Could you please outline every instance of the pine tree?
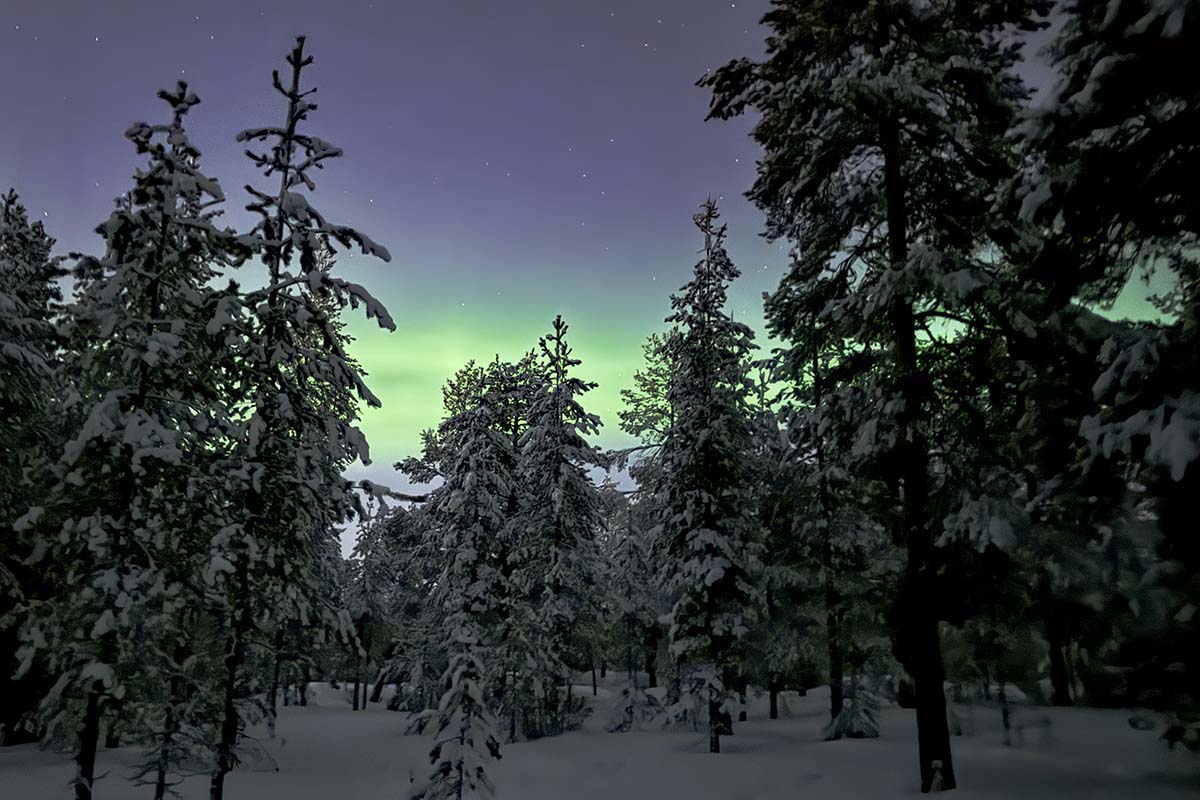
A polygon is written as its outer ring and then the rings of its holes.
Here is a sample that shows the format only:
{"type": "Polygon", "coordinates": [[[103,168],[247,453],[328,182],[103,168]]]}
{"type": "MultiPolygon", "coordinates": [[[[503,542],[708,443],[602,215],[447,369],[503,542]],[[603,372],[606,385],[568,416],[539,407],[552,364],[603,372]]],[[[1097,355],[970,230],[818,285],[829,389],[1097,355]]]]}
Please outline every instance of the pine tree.
{"type": "MultiPolygon", "coordinates": [[[[40,500],[38,486],[43,485],[48,461],[64,442],[65,417],[55,398],[63,397],[63,377],[57,345],[55,327],[62,297],[56,281],[61,271],[51,253],[54,243],[40,222],[31,222],[15,191],[0,195],[0,440],[5,444],[0,459],[0,528],[11,530],[12,523],[40,500]]],[[[0,554],[0,668],[15,673],[19,621],[11,613],[23,597],[50,595],[62,589],[46,582],[44,575],[24,563],[34,544],[11,536],[0,554]]],[[[0,699],[0,742],[16,743],[30,735],[26,717],[41,693],[53,682],[38,668],[27,674],[21,689],[5,693],[0,699]]]]}
{"type": "Polygon", "coordinates": [[[658,619],[667,608],[660,593],[656,590],[654,570],[647,538],[647,512],[638,506],[639,500],[629,498],[609,479],[601,488],[601,500],[605,522],[603,550],[605,569],[603,587],[613,633],[611,637],[627,676],[627,686],[622,691],[624,700],[614,711],[614,716],[608,728],[609,732],[635,729],[655,718],[661,710],[655,697],[644,690],[656,686],[655,660],[659,635],[658,619]],[[641,684],[639,674],[644,666],[647,673],[647,687],[641,684]]]}
{"type": "Polygon", "coordinates": [[[69,306],[66,339],[79,394],[75,401],[81,423],[54,469],[55,482],[44,507],[33,508],[17,527],[44,526],[45,545],[37,554],[76,589],[30,606],[23,629],[25,666],[44,649],[59,680],[44,703],[48,712],[75,716],[83,705],[78,734],[76,797],[91,798],[102,716],[119,707],[135,684],[137,668],[154,669],[135,648],[137,641],[162,639],[189,600],[185,585],[195,569],[190,531],[210,521],[191,515],[193,497],[211,492],[215,482],[205,440],[223,425],[223,411],[213,395],[212,358],[204,331],[209,299],[206,287],[217,266],[236,256],[230,234],[213,226],[211,206],[224,200],[218,183],[197,171],[198,151],[187,141],[184,117],[199,100],[183,83],[158,95],[172,107],[173,119],[168,125],[135,124],[125,133],[149,163],[135,175],[135,187],[117,201],[117,210],[97,230],[108,246],[103,258],[84,257],[74,269],[76,299],[69,306]]]}
{"type": "Polygon", "coordinates": [[[520,438],[519,484],[522,488],[512,557],[510,582],[513,605],[516,619],[527,617],[526,633],[530,650],[524,654],[528,669],[523,670],[536,685],[535,698],[550,690],[557,694],[556,683],[565,679],[567,694],[561,710],[553,700],[546,710],[553,729],[563,730],[570,713],[570,680],[566,654],[582,623],[597,612],[594,601],[599,563],[596,537],[601,526],[598,490],[586,470],[604,464],[601,455],[584,437],[598,433],[601,421],[582,407],[581,397],[596,386],[570,374],[579,363],[566,341],[567,324],[556,316],[551,334],[539,340],[541,377],[528,411],[529,426],[520,438]]]}
{"type": "Polygon", "coordinates": [[[332,275],[325,255],[334,246],[359,246],[364,254],[390,260],[387,250],[353,228],[329,223],[304,194],[315,189],[312,173],[343,152],[331,143],[299,130],[316,106],[301,85],[302,72],[314,59],[304,54],[305,37],[299,37],[287,58],[291,74],[287,85],[273,72],[273,87],[288,103],[283,126],[247,129],[238,134],[238,141],[266,144],[265,152],[246,151],[267,178],[278,175],[279,190],[269,193],[247,186],[252,201],[247,208],[261,218],[251,232],[239,238],[266,266],[268,286],[227,297],[209,328],[236,336],[241,352],[231,371],[241,429],[232,475],[230,522],[213,541],[213,574],[225,599],[216,612],[222,618],[226,637],[218,763],[212,777],[211,798],[221,800],[225,776],[236,764],[236,744],[244,719],[239,698],[247,692],[249,643],[257,624],[285,625],[291,621],[336,630],[347,622],[320,603],[320,574],[337,554],[337,526],[359,510],[359,498],[340,470],[356,459],[369,463],[368,444],[354,424],[358,402],[380,405],[349,356],[332,310],[363,305],[368,316],[390,331],[396,327],[385,309],[363,287],[332,275]],[[269,599],[264,615],[254,605],[259,597],[269,599]]]}
{"type": "MultiPolygon", "coordinates": [[[[1084,420],[1083,432],[1090,445],[1089,460],[1126,459],[1133,477],[1155,497],[1160,530],[1159,558],[1169,568],[1157,574],[1194,575],[1200,568],[1200,552],[1189,520],[1200,483],[1200,361],[1200,260],[1196,256],[1200,225],[1200,206],[1191,176],[1200,166],[1200,150],[1194,133],[1200,123],[1200,81],[1190,67],[1200,35],[1196,21],[1200,8],[1196,0],[1105,2],[1074,0],[1061,5],[1063,24],[1048,52],[1061,79],[1040,108],[1029,114],[1019,132],[1028,158],[1021,176],[1012,182],[1002,211],[1019,219],[1010,247],[1026,276],[1045,293],[1045,327],[1077,297],[1088,303],[1110,304],[1135,274],[1169,273],[1169,289],[1153,299],[1165,320],[1112,333],[1102,353],[1103,371],[1092,388],[1099,407],[1084,420]]],[[[1163,614],[1164,642],[1180,643],[1196,638],[1200,616],[1194,613],[1200,597],[1195,580],[1163,578],[1160,585],[1174,595],[1173,607],[1163,614]]],[[[1200,748],[1200,712],[1193,691],[1171,690],[1180,719],[1174,733],[1200,748]]],[[[1183,666],[1179,688],[1194,683],[1200,664],[1191,652],[1168,645],[1160,660],[1183,666]]],[[[1147,683],[1172,684],[1171,675],[1161,674],[1147,683]]]]}
{"type": "MultiPolygon", "coordinates": [[[[1005,135],[1025,94],[1012,70],[1019,48],[1003,39],[1011,27],[1030,28],[1032,13],[1046,10],[1043,1],[982,4],[846,3],[821,0],[777,0],[763,21],[772,29],[764,61],[737,60],[700,80],[714,91],[710,117],[729,118],[750,108],[763,115],[753,134],[765,151],[750,198],[767,213],[767,235],[796,240],[804,267],[787,275],[776,295],[823,297],[822,318],[832,330],[828,340],[848,339],[863,350],[856,373],[842,379],[859,390],[859,454],[868,457],[889,486],[893,507],[879,514],[908,555],[899,595],[897,654],[916,681],[921,790],[955,787],[945,712],[939,637],[940,591],[933,578],[943,557],[934,545],[942,536],[930,494],[938,485],[929,478],[934,452],[932,417],[944,399],[934,393],[927,355],[949,344],[928,326],[956,318],[971,326],[984,323],[956,312],[999,283],[998,269],[983,258],[990,241],[992,192],[1015,170],[1015,157],[1005,135]]],[[[1021,320],[1000,308],[986,324],[1011,331],[1021,320]]],[[[788,319],[775,316],[777,328],[787,330],[788,319]]],[[[993,299],[980,312],[1001,305],[993,299]]]]}
{"type": "Polygon", "coordinates": [[[494,788],[483,765],[487,757],[500,758],[498,738],[489,702],[489,655],[495,651],[502,577],[493,548],[506,527],[506,510],[512,486],[515,457],[510,441],[495,429],[498,417],[489,397],[480,398],[477,407],[464,412],[455,424],[461,434],[458,450],[447,468],[445,481],[430,504],[432,544],[446,561],[432,598],[445,614],[443,632],[448,632],[449,662],[442,684],[446,687],[433,716],[435,743],[429,758],[434,767],[428,777],[409,792],[411,800],[494,796],[494,788]]]}
{"type": "Polygon", "coordinates": [[[710,199],[693,219],[704,237],[703,257],[696,265],[693,280],[671,299],[674,312],[667,320],[680,328],[673,355],[676,370],[668,396],[674,418],[661,447],[662,482],[658,488],[661,530],[656,541],[665,586],[673,599],[669,634],[672,654],[677,660],[697,659],[711,666],[706,688],[711,752],[719,752],[721,707],[740,669],[738,646],[756,615],[757,599],[751,579],[755,529],[750,488],[749,458],[752,445],[747,404],[747,356],[753,346],[751,329],[735,321],[724,311],[727,287],[739,274],[724,250],[725,228],[719,225],[716,204],[710,199]]]}
{"type": "MultiPolygon", "coordinates": [[[[24,512],[28,502],[24,488],[28,471],[35,466],[37,450],[51,439],[49,413],[56,368],[54,317],[62,295],[55,281],[60,271],[50,252],[54,243],[40,222],[31,223],[16,193],[11,190],[0,197],[0,369],[0,436],[6,444],[4,459],[0,465],[0,519],[9,524],[24,512]]],[[[5,564],[0,561],[0,582],[14,580],[5,564]]]]}

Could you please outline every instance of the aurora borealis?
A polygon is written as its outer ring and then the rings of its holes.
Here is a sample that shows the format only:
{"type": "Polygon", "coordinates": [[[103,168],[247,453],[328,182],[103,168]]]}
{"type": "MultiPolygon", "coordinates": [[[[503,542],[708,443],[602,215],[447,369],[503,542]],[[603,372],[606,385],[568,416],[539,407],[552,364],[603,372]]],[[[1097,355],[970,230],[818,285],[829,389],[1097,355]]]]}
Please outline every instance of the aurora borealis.
{"type": "MultiPolygon", "coordinates": [[[[440,383],[468,359],[510,358],[531,347],[559,312],[568,321],[582,376],[601,384],[587,405],[606,422],[602,445],[625,442],[617,429],[618,394],[641,361],[641,342],[667,314],[669,293],[686,281],[700,244],[690,221],[694,209],[710,193],[718,198],[730,229],[729,252],[745,274],[733,292],[736,313],[761,328],[760,293],[775,286],[787,259],[782,247],[761,240],[762,217],[741,195],[752,184],[757,150],[747,135],[750,123],[704,123],[708,94],[692,84],[707,68],[761,51],[766,1],[633,0],[605,3],[472,0],[301,2],[84,2],[6,0],[0,37],[0,108],[0,190],[12,186],[58,240],[59,252],[96,250],[99,240],[91,233],[128,182],[138,158],[121,134],[133,120],[161,121],[163,109],[154,92],[183,78],[203,100],[191,117],[191,136],[204,152],[203,171],[220,178],[228,196],[228,224],[245,227],[243,183],[259,180],[233,138],[243,128],[276,123],[283,115],[269,82],[296,33],[308,35],[318,106],[309,129],[347,152],[322,175],[312,201],[330,220],[356,226],[391,249],[391,265],[346,258],[343,273],[369,287],[391,310],[399,329],[389,335],[352,316],[357,355],[385,408],[366,412],[363,423],[376,463],[354,474],[400,486],[390,464],[416,450],[419,432],[440,416],[440,383]]],[[[1130,300],[1121,313],[1145,313],[1145,304],[1130,300]]]]}

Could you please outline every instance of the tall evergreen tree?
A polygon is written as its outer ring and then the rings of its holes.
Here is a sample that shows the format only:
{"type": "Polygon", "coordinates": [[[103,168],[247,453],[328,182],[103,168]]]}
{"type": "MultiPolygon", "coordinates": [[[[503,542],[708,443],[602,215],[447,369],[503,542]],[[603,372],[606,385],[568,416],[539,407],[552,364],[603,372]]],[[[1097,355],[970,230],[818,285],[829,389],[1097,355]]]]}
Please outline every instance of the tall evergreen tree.
{"type": "Polygon", "coordinates": [[[210,207],[224,199],[219,184],[197,170],[198,152],[187,139],[183,119],[199,100],[181,81],[174,90],[158,93],[173,109],[169,125],[135,124],[125,135],[149,161],[135,176],[135,187],[117,201],[117,210],[97,230],[108,246],[103,258],[83,258],[74,269],[76,299],[70,305],[65,339],[80,389],[75,399],[81,424],[54,468],[55,481],[44,506],[31,509],[17,527],[44,526],[44,545],[36,554],[60,571],[65,584],[79,588],[29,606],[23,630],[25,665],[45,649],[59,680],[44,703],[48,711],[79,719],[75,796],[91,798],[102,717],[124,701],[143,653],[135,652],[136,641],[160,636],[188,601],[185,576],[195,574],[195,560],[178,572],[171,569],[195,553],[188,531],[212,521],[191,517],[192,498],[212,492],[215,482],[206,439],[224,424],[222,406],[214,395],[213,361],[203,331],[209,308],[208,282],[234,251],[231,235],[214,227],[210,207]]]}
{"type": "Polygon", "coordinates": [[[751,579],[756,531],[750,482],[751,433],[748,407],[748,355],[753,347],[753,332],[745,325],[734,321],[725,309],[727,287],[740,274],[724,250],[725,227],[719,224],[716,204],[710,198],[693,220],[704,237],[704,250],[691,281],[671,300],[673,312],[667,321],[679,327],[672,356],[676,371],[667,397],[673,414],[659,453],[663,474],[657,490],[661,529],[656,538],[664,584],[673,600],[669,633],[672,655],[679,660],[693,659],[711,666],[707,687],[710,751],[718,753],[722,706],[741,668],[738,648],[756,614],[758,600],[751,579]]]}
{"type": "MultiPolygon", "coordinates": [[[[10,190],[0,197],[0,339],[0,437],[6,444],[0,480],[0,519],[9,524],[24,512],[27,499],[24,489],[28,472],[34,465],[37,452],[49,439],[49,411],[53,392],[56,352],[54,317],[62,295],[55,281],[60,271],[50,252],[54,243],[40,222],[31,222],[16,193],[10,190]]],[[[6,565],[0,563],[0,581],[5,580],[6,565]]]]}
{"type": "MultiPolygon", "coordinates": [[[[40,222],[31,222],[15,191],[0,196],[0,442],[5,443],[0,459],[0,528],[7,529],[37,501],[48,462],[63,444],[65,420],[57,399],[63,396],[64,377],[60,362],[55,327],[62,297],[56,281],[62,270],[50,253],[54,243],[40,222]]],[[[34,543],[12,537],[0,553],[0,670],[15,673],[19,621],[11,612],[24,595],[44,596],[60,589],[46,582],[43,572],[24,563],[34,543]]],[[[0,695],[0,742],[15,743],[30,735],[26,717],[45,687],[36,686],[47,678],[40,668],[26,674],[25,688],[0,695]]]]}
{"type": "MultiPolygon", "coordinates": [[[[991,240],[988,222],[994,188],[1013,172],[1015,157],[1004,137],[1025,94],[1012,70],[1019,48],[1004,38],[1012,27],[1031,27],[1031,14],[1047,7],[1040,1],[975,4],[777,0],[763,21],[772,29],[764,61],[737,60],[700,80],[714,91],[710,117],[729,118],[750,108],[763,115],[753,133],[765,151],[750,198],[766,212],[768,237],[789,237],[799,244],[802,266],[786,276],[776,296],[824,297],[822,316],[837,338],[855,341],[864,351],[854,383],[861,393],[859,452],[874,462],[892,491],[891,507],[879,516],[908,555],[899,595],[897,652],[916,682],[921,790],[955,787],[946,719],[939,634],[942,601],[938,584],[940,521],[930,494],[940,485],[930,479],[936,450],[930,422],[939,403],[926,357],[929,325],[951,314],[996,279],[983,256],[991,240]]],[[[779,302],[770,313],[778,330],[788,330],[787,305],[779,302]]]]}
{"type": "Polygon", "coordinates": [[[456,426],[461,432],[459,447],[430,506],[432,543],[445,562],[432,597],[445,614],[443,631],[448,632],[449,664],[441,682],[446,688],[433,715],[435,743],[429,758],[434,767],[427,778],[411,789],[411,800],[494,796],[494,789],[484,767],[485,759],[500,757],[498,738],[489,700],[488,678],[494,671],[488,661],[497,644],[502,576],[494,548],[507,525],[506,510],[512,486],[515,457],[510,441],[496,429],[496,410],[490,403],[497,398],[482,396],[476,407],[463,412],[456,426]]]}
{"type": "MultiPolygon", "coordinates": [[[[571,374],[580,363],[565,340],[568,326],[559,315],[553,322],[553,332],[539,340],[541,378],[529,406],[529,426],[520,439],[520,460],[517,472],[522,490],[512,558],[511,591],[514,606],[528,606],[527,633],[533,651],[525,654],[527,662],[538,663],[530,677],[540,685],[534,696],[540,697],[549,689],[555,699],[557,682],[565,680],[567,693],[561,710],[552,699],[549,716],[561,731],[570,715],[570,678],[566,657],[573,638],[580,637],[582,624],[597,613],[595,601],[599,555],[596,541],[601,525],[598,491],[587,470],[603,464],[602,455],[584,438],[599,432],[600,419],[582,408],[581,397],[596,386],[571,374]]],[[[524,616],[522,608],[513,608],[518,619],[524,616]]]]}
{"type": "Polygon", "coordinates": [[[1160,530],[1158,583],[1175,597],[1161,618],[1162,650],[1143,641],[1144,652],[1159,651],[1148,661],[1182,666],[1146,681],[1169,689],[1157,692],[1182,716],[1171,733],[1200,748],[1200,707],[1191,688],[1200,672],[1194,653],[1174,644],[1196,639],[1199,622],[1200,586],[1193,576],[1200,573],[1200,550],[1189,519],[1200,487],[1200,330],[1200,195],[1190,177],[1200,168],[1200,150],[1195,133],[1200,123],[1200,81],[1191,65],[1200,36],[1200,4],[1193,0],[1106,2],[1072,0],[1061,5],[1063,24],[1048,52],[1060,79],[1042,106],[1029,114],[1019,132],[1028,157],[1020,178],[1012,182],[1003,210],[1027,224],[1017,230],[1011,247],[1029,279],[1042,289],[1048,301],[1039,322],[1049,327],[1075,297],[1098,304],[1111,303],[1134,275],[1168,272],[1167,289],[1154,299],[1165,321],[1111,334],[1101,356],[1105,369],[1092,386],[1097,409],[1083,421],[1092,457],[1129,459],[1135,478],[1153,494],[1160,530]]]}
{"type": "Polygon", "coordinates": [[[367,441],[353,423],[359,402],[380,405],[349,356],[332,310],[363,305],[368,316],[390,331],[396,327],[385,309],[363,287],[333,275],[324,256],[332,246],[359,246],[364,254],[390,261],[387,250],[352,228],[328,222],[306,196],[315,189],[312,173],[343,152],[327,141],[300,130],[316,106],[311,99],[314,89],[302,89],[302,72],[314,60],[304,52],[305,37],[300,37],[286,59],[291,70],[286,85],[275,71],[272,86],[288,103],[283,125],[248,129],[238,134],[239,141],[266,144],[265,152],[246,151],[266,177],[278,176],[278,190],[268,192],[246,187],[252,199],[247,208],[260,218],[250,233],[239,238],[266,266],[268,283],[263,289],[227,296],[209,327],[235,338],[239,348],[231,379],[241,431],[230,477],[230,523],[212,540],[213,570],[225,600],[216,613],[224,619],[225,653],[218,759],[210,790],[212,800],[221,800],[226,775],[236,763],[236,744],[244,719],[240,699],[247,694],[249,643],[258,624],[284,625],[290,621],[333,628],[345,623],[321,603],[319,573],[338,550],[337,526],[359,510],[359,497],[340,471],[357,458],[369,464],[367,441]]]}

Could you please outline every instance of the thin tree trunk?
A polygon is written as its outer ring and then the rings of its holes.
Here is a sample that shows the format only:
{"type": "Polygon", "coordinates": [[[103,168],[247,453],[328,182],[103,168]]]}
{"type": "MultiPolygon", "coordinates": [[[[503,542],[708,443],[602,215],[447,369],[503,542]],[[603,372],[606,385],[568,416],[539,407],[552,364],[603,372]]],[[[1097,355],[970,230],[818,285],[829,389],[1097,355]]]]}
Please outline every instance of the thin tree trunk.
{"type": "Polygon", "coordinates": [[[1055,612],[1054,598],[1049,576],[1044,570],[1039,577],[1038,592],[1043,614],[1044,631],[1049,651],[1049,676],[1052,688],[1052,704],[1056,706],[1072,706],[1069,685],[1069,679],[1064,650],[1066,645],[1062,625],[1055,612]]]}
{"type": "Polygon", "coordinates": [[[105,749],[116,749],[120,747],[120,735],[118,731],[118,725],[122,712],[122,703],[119,701],[111,701],[112,710],[109,715],[110,721],[105,733],[105,749]]]}
{"type": "Polygon", "coordinates": [[[164,736],[164,740],[161,745],[159,763],[157,768],[154,795],[154,800],[165,800],[167,788],[167,772],[170,755],[170,744],[168,736],[164,736]]]}
{"type": "Polygon", "coordinates": [[[778,704],[779,686],[778,677],[772,673],[768,682],[769,706],[769,719],[774,720],[778,720],[778,704]]]}
{"type": "Polygon", "coordinates": [[[593,661],[592,670],[592,681],[593,695],[594,697],[598,695],[597,670],[595,663],[593,661]]]}
{"type": "Polygon", "coordinates": [[[306,659],[303,669],[301,679],[301,683],[299,687],[299,705],[306,708],[307,702],[307,687],[310,681],[311,674],[309,665],[306,659]]]}
{"type": "Polygon", "coordinates": [[[164,800],[167,792],[167,781],[172,755],[172,747],[179,726],[175,711],[177,705],[186,701],[184,684],[181,671],[192,650],[185,644],[178,644],[173,655],[172,675],[168,684],[168,693],[169,701],[167,705],[159,755],[155,786],[155,800],[164,800]]]}
{"type": "Polygon", "coordinates": [[[217,750],[217,762],[210,786],[210,800],[223,800],[224,778],[233,768],[236,762],[235,754],[240,725],[236,702],[238,672],[245,660],[247,636],[253,624],[250,591],[249,563],[244,553],[237,566],[238,588],[235,609],[237,616],[232,622],[230,633],[226,643],[226,654],[224,662],[222,722],[217,750]]]}
{"type": "Polygon", "coordinates": [[[708,707],[709,727],[709,753],[720,753],[720,705],[721,705],[715,689],[710,687],[710,694],[708,707]]]}
{"type": "Polygon", "coordinates": [[[75,800],[91,800],[95,769],[95,760],[98,747],[100,714],[100,684],[98,683],[88,695],[87,703],[79,734],[79,749],[76,757],[77,771],[75,782],[75,800]]]}
{"type": "MultiPolygon", "coordinates": [[[[844,653],[842,637],[840,598],[837,588],[832,540],[832,500],[824,471],[824,441],[819,436],[816,443],[816,455],[818,474],[818,489],[817,496],[820,519],[824,524],[824,540],[822,544],[822,560],[826,614],[830,694],[830,719],[835,720],[842,712],[844,701],[844,653]]],[[[823,400],[823,378],[819,352],[814,348],[812,355],[813,395],[813,407],[819,409],[823,400]]]]}
{"type": "Polygon", "coordinates": [[[841,615],[835,604],[831,605],[831,594],[835,593],[831,587],[827,586],[826,596],[827,612],[827,642],[830,667],[830,720],[836,719],[842,713],[844,702],[844,652],[841,640],[841,615]]]}
{"type": "Polygon", "coordinates": [[[601,660],[600,665],[600,678],[603,679],[606,677],[607,667],[606,661],[601,660]]]}
{"type": "Polygon", "coordinates": [[[647,636],[644,643],[645,651],[645,656],[644,667],[648,677],[648,688],[654,688],[658,687],[656,666],[658,649],[659,635],[656,627],[647,636]]]}
{"type": "Polygon", "coordinates": [[[353,686],[353,691],[352,710],[357,711],[359,710],[359,698],[360,676],[358,667],[356,663],[353,686]]]}
{"type": "Polygon", "coordinates": [[[377,674],[375,683],[370,698],[370,702],[375,703],[381,702],[382,693],[387,679],[389,677],[386,665],[380,668],[377,674]]]}
{"type": "Polygon", "coordinates": [[[269,703],[270,713],[273,719],[276,712],[280,682],[280,678],[282,655],[283,637],[282,630],[276,634],[274,642],[274,650],[275,648],[272,681],[269,692],[269,703]]]}

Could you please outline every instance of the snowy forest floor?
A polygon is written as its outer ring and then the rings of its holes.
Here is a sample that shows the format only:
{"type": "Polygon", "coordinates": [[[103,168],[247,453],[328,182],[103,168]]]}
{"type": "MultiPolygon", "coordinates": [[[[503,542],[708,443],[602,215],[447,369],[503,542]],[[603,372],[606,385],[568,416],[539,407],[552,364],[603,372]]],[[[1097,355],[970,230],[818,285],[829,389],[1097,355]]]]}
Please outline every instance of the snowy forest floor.
{"type": "MultiPolygon", "coordinates": [[[[765,696],[751,698],[748,722],[735,724],[735,735],[722,740],[723,753],[708,755],[706,734],[688,731],[608,733],[604,730],[624,676],[609,675],[593,699],[590,684],[576,688],[596,709],[581,730],[551,738],[505,746],[502,761],[489,766],[499,797],[514,800],[747,800],[887,798],[917,796],[915,712],[889,706],[880,713],[881,738],[824,742],[821,730],[827,718],[827,691],[815,690],[802,697],[785,692],[779,721],[768,720],[765,696]]],[[[1191,753],[1168,751],[1155,733],[1132,730],[1127,723],[1129,712],[1091,709],[1037,709],[1029,714],[1052,719],[1048,741],[1042,729],[1030,731],[1023,746],[1003,746],[1000,713],[994,709],[958,709],[965,722],[974,721],[974,734],[953,739],[955,764],[960,786],[954,798],[1175,800],[1200,796],[1200,759],[1191,753]]],[[[349,693],[315,683],[312,704],[281,708],[274,740],[258,730],[265,749],[278,765],[277,773],[265,763],[235,771],[226,782],[228,800],[282,799],[287,800],[403,800],[411,772],[421,775],[427,768],[428,738],[404,735],[407,715],[384,710],[382,702],[357,713],[350,709],[349,693]]],[[[71,757],[29,745],[0,749],[0,799],[17,800],[70,797],[71,757]]],[[[96,800],[147,800],[153,787],[135,786],[126,779],[139,755],[124,747],[100,753],[97,773],[108,773],[97,785],[96,800]]],[[[207,796],[207,777],[195,777],[176,787],[184,800],[201,800],[207,796]]]]}

